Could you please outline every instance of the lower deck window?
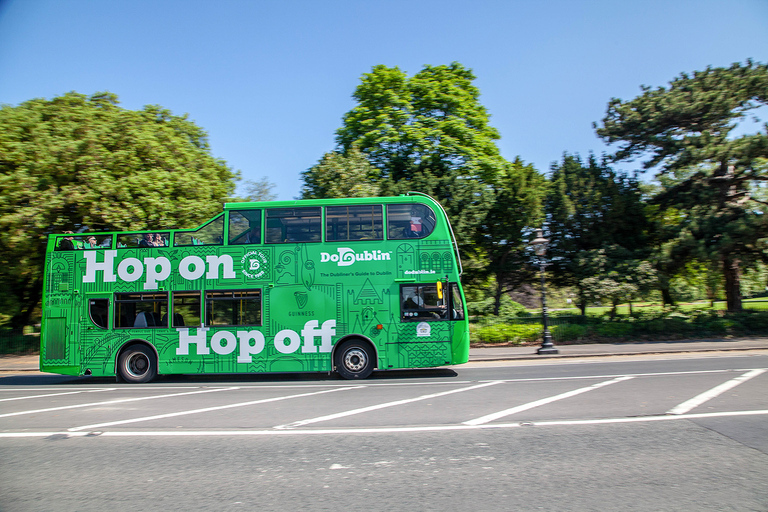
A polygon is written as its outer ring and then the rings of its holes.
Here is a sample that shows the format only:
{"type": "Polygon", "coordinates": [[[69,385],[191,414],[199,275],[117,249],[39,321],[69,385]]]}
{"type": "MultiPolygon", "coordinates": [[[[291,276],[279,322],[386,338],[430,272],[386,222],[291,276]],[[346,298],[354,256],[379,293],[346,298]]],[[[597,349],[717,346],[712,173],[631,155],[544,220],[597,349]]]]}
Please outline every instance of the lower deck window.
{"type": "Polygon", "coordinates": [[[89,315],[92,322],[97,326],[103,328],[108,328],[109,306],[109,299],[89,299],[89,315]]]}
{"type": "Polygon", "coordinates": [[[206,292],[206,326],[262,326],[261,305],[261,290],[233,290],[231,291],[216,291],[206,292]]]}
{"type": "Polygon", "coordinates": [[[114,327],[119,328],[149,328],[164,327],[168,325],[167,315],[168,311],[168,293],[115,293],[115,306],[114,327]]]}
{"type": "Polygon", "coordinates": [[[199,327],[201,324],[201,293],[198,291],[182,291],[180,292],[173,292],[172,296],[173,308],[173,312],[172,327],[199,327]]]}

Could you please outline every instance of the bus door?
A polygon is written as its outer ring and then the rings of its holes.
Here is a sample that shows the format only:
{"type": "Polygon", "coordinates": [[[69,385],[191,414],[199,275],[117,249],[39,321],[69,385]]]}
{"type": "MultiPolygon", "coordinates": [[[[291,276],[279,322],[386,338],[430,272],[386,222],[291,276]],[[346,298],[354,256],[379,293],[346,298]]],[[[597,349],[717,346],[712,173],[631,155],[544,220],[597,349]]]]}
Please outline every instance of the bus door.
{"type": "Polygon", "coordinates": [[[86,367],[97,354],[101,357],[107,356],[115,348],[109,345],[112,323],[112,294],[104,292],[85,293],[84,310],[80,316],[81,322],[73,327],[80,330],[79,336],[74,339],[79,339],[80,359],[86,367]]]}
{"type": "Polygon", "coordinates": [[[452,322],[445,282],[420,282],[400,283],[398,289],[398,301],[399,321],[397,342],[389,344],[389,356],[396,367],[420,367],[450,364],[451,356],[452,322]]]}

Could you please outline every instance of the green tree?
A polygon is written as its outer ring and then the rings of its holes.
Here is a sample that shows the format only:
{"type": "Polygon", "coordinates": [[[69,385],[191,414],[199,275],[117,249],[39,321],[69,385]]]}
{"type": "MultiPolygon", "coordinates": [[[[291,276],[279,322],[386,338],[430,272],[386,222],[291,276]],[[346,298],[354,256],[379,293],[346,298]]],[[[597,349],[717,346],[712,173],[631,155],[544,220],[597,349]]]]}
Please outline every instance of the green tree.
{"type": "Polygon", "coordinates": [[[579,306],[583,315],[590,297],[584,279],[595,277],[595,272],[611,272],[623,259],[643,260],[648,253],[647,238],[648,225],[640,187],[636,179],[615,171],[604,161],[599,161],[591,154],[585,164],[579,155],[565,154],[561,163],[553,165],[549,189],[545,203],[547,234],[550,241],[547,253],[552,270],[551,277],[560,286],[575,287],[579,296],[579,306]],[[611,268],[605,267],[611,261],[611,268]]]}
{"type": "Polygon", "coordinates": [[[382,195],[394,195],[411,191],[426,193],[438,199],[445,208],[451,221],[467,271],[466,281],[478,283],[493,282],[495,310],[499,309],[500,297],[528,274],[521,262],[525,254],[522,241],[526,226],[539,223],[545,179],[531,167],[518,160],[511,164],[501,156],[495,141],[500,138],[498,131],[489,125],[489,114],[479,100],[480,91],[473,83],[475,76],[470,70],[455,62],[449,65],[427,66],[410,78],[398,68],[379,65],[363,76],[353,95],[358,105],[344,115],[342,127],[337,130],[337,149],[304,174],[303,197],[353,196],[357,193],[349,188],[359,187],[365,180],[382,195]],[[367,167],[357,158],[363,156],[372,168],[367,167]],[[352,172],[339,171],[351,167],[352,172]]]}
{"type": "Polygon", "coordinates": [[[737,136],[734,130],[749,112],[768,103],[768,66],[750,61],[745,64],[736,63],[728,68],[712,68],[678,76],[666,87],[643,87],[641,96],[629,101],[612,98],[597,134],[610,144],[619,144],[613,158],[617,161],[639,157],[646,158],[644,169],[656,168],[670,180],[655,201],[663,209],[674,208],[680,212],[683,226],[678,232],[688,242],[695,241],[695,248],[687,252],[689,258],[718,261],[724,277],[727,306],[730,311],[741,310],[740,276],[743,268],[749,268],[768,254],[765,235],[768,231],[768,203],[756,191],[759,183],[768,181],[765,160],[768,156],[768,138],[766,126],[756,133],[737,136]]]}
{"type": "Polygon", "coordinates": [[[630,306],[630,315],[632,311],[632,301],[647,294],[656,283],[656,271],[650,262],[633,259],[632,254],[620,247],[614,247],[610,247],[583,252],[577,258],[577,262],[587,270],[584,277],[578,283],[581,294],[587,301],[598,301],[607,300],[612,304],[611,317],[615,316],[619,304],[626,301],[630,306]]]}
{"type": "Polygon", "coordinates": [[[379,195],[380,189],[378,183],[380,174],[379,170],[371,165],[363,153],[357,147],[353,147],[345,154],[338,152],[326,153],[320,161],[314,166],[302,173],[303,183],[301,198],[305,199],[351,197],[374,197],[379,195]]]}
{"type": "Polygon", "coordinates": [[[492,276],[494,285],[493,296],[494,314],[498,316],[503,297],[531,279],[535,271],[528,263],[529,256],[525,240],[531,227],[540,225],[543,219],[543,205],[546,192],[546,179],[529,164],[525,164],[518,158],[512,163],[507,164],[502,172],[496,174],[488,184],[495,199],[486,216],[476,233],[474,250],[479,252],[484,262],[478,274],[483,277],[492,276]]]}
{"type": "Polygon", "coordinates": [[[51,100],[34,99],[17,106],[3,106],[0,111],[0,282],[5,289],[6,311],[13,312],[12,325],[26,325],[41,299],[45,243],[48,234],[68,230],[135,230],[159,227],[193,227],[220,210],[222,201],[233,192],[236,175],[224,162],[211,156],[206,133],[184,116],[177,116],[158,106],[146,106],[143,110],[133,111],[119,107],[117,97],[109,93],[98,93],[89,97],[72,92],[51,100]]]}
{"type": "Polygon", "coordinates": [[[426,66],[411,78],[399,69],[379,65],[363,77],[353,96],[359,104],[344,116],[343,125],[337,132],[338,152],[348,155],[352,148],[358,148],[379,172],[378,183],[382,194],[395,194],[413,190],[429,194],[440,200],[449,214],[461,246],[465,248],[474,241],[474,232],[483,220],[494,198],[484,181],[502,170],[506,164],[495,143],[500,134],[488,124],[489,114],[479,101],[479,90],[472,83],[475,77],[470,70],[455,62],[450,65],[426,66]]]}
{"type": "Polygon", "coordinates": [[[266,177],[255,180],[248,180],[245,182],[246,194],[245,200],[250,202],[271,201],[277,199],[277,195],[273,191],[275,184],[266,177]]]}

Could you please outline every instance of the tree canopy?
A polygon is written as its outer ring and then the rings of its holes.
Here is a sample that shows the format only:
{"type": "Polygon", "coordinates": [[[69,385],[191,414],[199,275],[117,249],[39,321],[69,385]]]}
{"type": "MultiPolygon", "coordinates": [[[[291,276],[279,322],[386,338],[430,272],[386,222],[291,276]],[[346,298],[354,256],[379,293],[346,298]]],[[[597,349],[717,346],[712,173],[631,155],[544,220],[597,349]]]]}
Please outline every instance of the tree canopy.
{"type": "Polygon", "coordinates": [[[352,96],[359,104],[343,116],[343,126],[337,130],[337,151],[348,156],[352,150],[359,150],[378,171],[377,184],[381,194],[396,194],[414,190],[432,195],[441,201],[451,218],[461,247],[466,247],[472,242],[475,230],[483,220],[492,201],[493,193],[483,182],[502,170],[506,164],[495,143],[500,134],[489,125],[489,115],[479,100],[479,91],[473,83],[475,77],[470,70],[455,62],[449,65],[427,66],[410,78],[400,68],[377,65],[364,77],[352,96]]]}
{"type": "Polygon", "coordinates": [[[736,63],[727,68],[712,68],[678,76],[666,87],[642,87],[643,94],[630,101],[611,100],[601,126],[597,127],[597,134],[609,143],[619,144],[613,157],[616,161],[642,157],[646,169],[657,168],[666,180],[664,189],[654,200],[663,209],[672,208],[681,214],[677,238],[691,247],[685,252],[688,258],[708,259],[720,263],[724,277],[728,310],[741,310],[740,283],[741,269],[767,257],[768,205],[759,192],[768,178],[768,129],[765,124],[757,133],[739,135],[736,129],[749,112],[768,104],[768,66],[748,61],[744,64],[736,63]]]}
{"type": "Polygon", "coordinates": [[[318,163],[303,173],[302,199],[309,199],[339,197],[367,197],[378,196],[380,191],[378,183],[380,174],[379,170],[372,166],[357,147],[353,147],[345,154],[338,152],[326,153],[318,163]]]}
{"type": "Polygon", "coordinates": [[[501,156],[496,143],[501,136],[489,123],[489,114],[480,101],[480,91],[474,84],[475,77],[472,71],[455,62],[449,65],[427,66],[410,78],[398,68],[378,65],[363,76],[353,95],[358,104],[343,116],[343,126],[337,130],[337,151],[328,154],[315,166],[304,173],[303,197],[353,197],[359,194],[391,195],[413,190],[428,194],[438,199],[447,211],[463,256],[473,260],[466,268],[478,279],[496,278],[496,311],[502,294],[520,282],[527,273],[523,264],[525,253],[520,251],[526,228],[541,221],[541,208],[545,179],[533,167],[518,160],[511,164],[501,156]]]}
{"type": "Polygon", "coordinates": [[[478,251],[482,264],[480,276],[492,276],[495,286],[493,291],[494,303],[494,314],[499,314],[502,298],[522,285],[531,278],[534,270],[528,263],[529,256],[526,246],[525,236],[534,226],[540,226],[544,219],[543,206],[547,189],[546,178],[530,164],[526,164],[518,158],[513,162],[507,164],[502,172],[496,174],[493,180],[487,183],[493,194],[494,200],[475,235],[474,250],[478,251]]]}
{"type": "Polygon", "coordinates": [[[2,105],[0,113],[0,282],[8,292],[6,310],[14,312],[13,324],[26,324],[40,300],[45,243],[48,234],[61,231],[136,230],[158,227],[172,228],[193,227],[220,210],[222,201],[232,193],[237,175],[221,160],[211,156],[206,133],[185,116],[177,116],[160,106],[152,105],[136,111],[121,108],[114,93],[98,93],[89,97],[72,92],[50,100],[34,99],[17,106],[2,105]]]}
{"type": "Polygon", "coordinates": [[[490,126],[487,110],[479,101],[480,90],[473,85],[474,73],[456,62],[449,65],[427,66],[410,78],[397,67],[375,66],[371,73],[364,74],[353,96],[359,104],[344,116],[343,125],[337,132],[337,143],[342,152],[347,152],[355,144],[366,154],[373,165],[382,171],[382,178],[397,182],[410,179],[419,172],[428,172],[438,178],[457,172],[470,176],[496,171],[502,160],[494,141],[500,138],[498,131],[490,126]]]}
{"type": "MultiPolygon", "coordinates": [[[[579,303],[583,314],[588,299],[594,299],[597,294],[595,281],[584,281],[594,277],[596,273],[619,272],[618,267],[623,265],[622,274],[628,267],[621,262],[626,259],[641,260],[646,257],[648,222],[646,218],[642,196],[637,180],[625,174],[614,171],[605,160],[599,161],[594,155],[590,155],[586,163],[577,155],[564,154],[561,164],[553,164],[545,206],[548,235],[550,239],[548,254],[553,269],[552,276],[559,285],[575,287],[579,296],[579,303]]],[[[603,296],[615,299],[621,291],[631,288],[616,286],[611,293],[603,296]]]]}

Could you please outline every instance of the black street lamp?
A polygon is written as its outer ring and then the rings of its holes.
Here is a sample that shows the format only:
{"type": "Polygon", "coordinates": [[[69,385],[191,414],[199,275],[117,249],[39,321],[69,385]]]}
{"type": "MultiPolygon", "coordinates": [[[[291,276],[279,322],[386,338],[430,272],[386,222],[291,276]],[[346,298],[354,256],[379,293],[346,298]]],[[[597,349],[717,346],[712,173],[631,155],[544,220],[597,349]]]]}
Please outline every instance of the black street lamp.
{"type": "Polygon", "coordinates": [[[536,238],[530,242],[539,260],[541,277],[541,292],[542,310],[543,332],[543,341],[541,346],[536,352],[541,355],[555,354],[559,353],[558,349],[554,347],[551,335],[548,328],[548,315],[545,291],[545,257],[548,241],[547,239],[543,237],[542,230],[538,228],[536,238]]]}

